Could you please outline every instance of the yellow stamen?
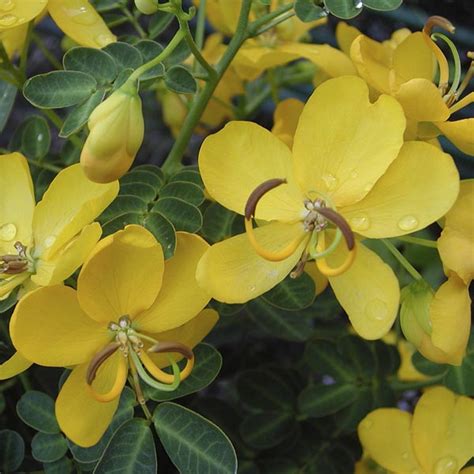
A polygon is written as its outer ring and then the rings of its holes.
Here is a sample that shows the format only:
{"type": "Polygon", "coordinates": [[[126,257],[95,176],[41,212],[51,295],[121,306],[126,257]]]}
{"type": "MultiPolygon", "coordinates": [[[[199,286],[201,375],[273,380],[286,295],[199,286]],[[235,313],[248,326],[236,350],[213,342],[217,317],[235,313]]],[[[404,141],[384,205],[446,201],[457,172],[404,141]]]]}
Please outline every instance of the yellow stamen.
{"type": "MultiPolygon", "coordinates": [[[[356,252],[356,245],[354,245],[353,248],[348,251],[348,254],[343,264],[338,267],[334,268],[330,267],[327,263],[325,258],[320,258],[316,260],[316,264],[320,272],[324,275],[328,277],[332,277],[340,275],[350,268],[355,258],[356,252]]],[[[316,248],[318,253],[324,252],[325,248],[325,237],[323,232],[319,237],[318,243],[316,248]]]]}
{"type": "Polygon", "coordinates": [[[102,402],[109,402],[119,397],[125,384],[127,379],[128,369],[128,365],[125,357],[118,357],[118,366],[116,376],[114,383],[112,387],[108,392],[104,393],[100,393],[95,390],[92,385],[88,384],[86,385],[89,387],[91,394],[97,401],[102,402]]]}
{"type": "MultiPolygon", "coordinates": [[[[156,366],[156,365],[146,352],[142,351],[138,354],[144,366],[151,375],[157,380],[164,383],[169,384],[174,383],[174,375],[165,372],[156,366]]],[[[193,369],[195,360],[194,356],[192,358],[188,359],[185,367],[182,372],[181,370],[180,377],[181,382],[188,377],[193,369]]]]}

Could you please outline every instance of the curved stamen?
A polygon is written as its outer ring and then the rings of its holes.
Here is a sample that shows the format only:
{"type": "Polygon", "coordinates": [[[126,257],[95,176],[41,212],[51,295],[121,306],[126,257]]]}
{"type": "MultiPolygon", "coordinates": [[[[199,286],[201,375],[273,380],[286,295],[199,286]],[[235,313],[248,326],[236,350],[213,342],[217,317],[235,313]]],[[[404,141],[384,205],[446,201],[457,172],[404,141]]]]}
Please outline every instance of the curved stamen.
{"type": "Polygon", "coordinates": [[[300,237],[291,242],[285,247],[278,251],[271,251],[261,246],[258,242],[255,235],[252,222],[252,219],[255,215],[256,208],[258,203],[266,193],[279,186],[282,184],[287,183],[286,179],[275,178],[266,181],[261,184],[250,194],[245,207],[245,226],[246,232],[251,244],[259,255],[269,261],[281,261],[286,259],[296,251],[304,238],[304,234],[300,237]]]}
{"type": "MultiPolygon", "coordinates": [[[[332,277],[340,275],[350,268],[355,258],[356,252],[356,247],[354,243],[354,246],[350,249],[346,258],[342,265],[338,267],[334,268],[329,266],[324,258],[320,258],[316,260],[316,264],[320,272],[324,275],[328,277],[332,277]]],[[[324,252],[325,248],[325,237],[323,232],[318,241],[317,249],[318,253],[324,252]]]]}
{"type": "Polygon", "coordinates": [[[461,95],[468,86],[471,80],[474,75],[474,52],[468,52],[467,55],[468,58],[471,59],[471,63],[468,70],[465,75],[463,80],[454,95],[454,101],[457,101],[461,95]]]}
{"type": "Polygon", "coordinates": [[[86,374],[86,378],[87,384],[91,385],[96,376],[98,370],[103,363],[111,356],[117,351],[121,344],[118,342],[113,342],[104,347],[102,350],[95,354],[90,363],[87,370],[86,374]]]}
{"type": "Polygon", "coordinates": [[[317,209],[317,213],[318,212],[334,224],[342,233],[346,241],[347,246],[350,251],[355,247],[355,241],[354,234],[350,226],[343,216],[332,209],[327,207],[322,207],[317,209]]]}
{"type": "Polygon", "coordinates": [[[154,345],[149,348],[147,352],[158,353],[167,353],[174,352],[178,353],[182,355],[187,359],[193,359],[194,355],[191,349],[187,346],[183,344],[178,342],[166,341],[161,341],[163,342],[158,342],[154,345]]]}
{"type": "Polygon", "coordinates": [[[113,386],[109,391],[105,393],[101,393],[96,391],[91,384],[87,383],[87,387],[88,386],[92,395],[97,401],[102,402],[109,402],[119,397],[125,384],[127,379],[128,369],[128,365],[125,357],[119,357],[117,371],[113,386]]]}
{"type": "MultiPolygon", "coordinates": [[[[142,351],[139,355],[140,359],[145,367],[148,371],[153,377],[161,382],[168,384],[173,383],[174,379],[173,375],[169,374],[158,368],[151,358],[148,355],[148,354],[142,351]]],[[[187,362],[185,367],[180,373],[180,380],[186,379],[190,374],[194,366],[194,362],[195,360],[194,355],[191,351],[191,356],[189,359],[186,355],[187,362]]]]}
{"type": "Polygon", "coordinates": [[[317,245],[318,241],[315,242],[313,246],[309,247],[310,255],[314,260],[319,259],[325,257],[330,254],[336,249],[340,242],[342,237],[342,231],[337,227],[335,235],[330,245],[321,252],[318,252],[317,245]]]}

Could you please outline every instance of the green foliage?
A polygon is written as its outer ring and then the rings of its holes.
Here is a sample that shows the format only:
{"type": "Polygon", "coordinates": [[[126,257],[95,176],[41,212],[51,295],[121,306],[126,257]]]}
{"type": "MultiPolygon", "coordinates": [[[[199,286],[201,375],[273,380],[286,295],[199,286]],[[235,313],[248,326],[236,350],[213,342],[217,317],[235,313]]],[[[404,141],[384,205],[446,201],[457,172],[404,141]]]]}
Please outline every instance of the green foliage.
{"type": "Polygon", "coordinates": [[[25,447],[23,439],[17,432],[7,429],[3,430],[0,430],[0,465],[1,471],[7,473],[16,471],[22,463],[25,453],[25,447]]]}
{"type": "Polygon", "coordinates": [[[316,4],[315,0],[296,0],[294,6],[295,12],[297,16],[301,21],[306,22],[310,22],[324,17],[328,14],[321,6],[316,4]]]}
{"type": "Polygon", "coordinates": [[[178,93],[189,94],[194,94],[197,90],[197,85],[195,80],[190,72],[186,68],[182,66],[177,65],[169,68],[166,73],[165,78],[165,83],[168,88],[173,91],[178,93]]]}
{"type": "Polygon", "coordinates": [[[18,415],[23,421],[25,423],[38,431],[47,434],[57,434],[60,430],[55,417],[54,410],[54,401],[45,393],[38,391],[28,391],[22,396],[17,405],[17,411],[18,415]]]}

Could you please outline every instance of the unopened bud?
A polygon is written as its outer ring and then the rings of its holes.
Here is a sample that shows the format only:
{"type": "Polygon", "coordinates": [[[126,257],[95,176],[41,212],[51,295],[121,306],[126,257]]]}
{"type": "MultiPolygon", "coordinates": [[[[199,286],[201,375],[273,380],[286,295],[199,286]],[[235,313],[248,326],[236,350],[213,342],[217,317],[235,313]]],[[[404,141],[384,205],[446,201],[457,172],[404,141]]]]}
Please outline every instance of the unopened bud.
{"type": "Polygon", "coordinates": [[[158,11],[157,0],[135,0],[135,5],[138,10],[142,13],[148,15],[150,15],[158,11]]]}
{"type": "Polygon", "coordinates": [[[128,82],[114,92],[102,103],[95,109],[89,118],[88,124],[90,132],[81,154],[81,163],[85,173],[90,180],[99,183],[108,183],[120,178],[128,171],[142,143],[144,135],[144,123],[142,111],[142,103],[135,86],[128,82]]]}

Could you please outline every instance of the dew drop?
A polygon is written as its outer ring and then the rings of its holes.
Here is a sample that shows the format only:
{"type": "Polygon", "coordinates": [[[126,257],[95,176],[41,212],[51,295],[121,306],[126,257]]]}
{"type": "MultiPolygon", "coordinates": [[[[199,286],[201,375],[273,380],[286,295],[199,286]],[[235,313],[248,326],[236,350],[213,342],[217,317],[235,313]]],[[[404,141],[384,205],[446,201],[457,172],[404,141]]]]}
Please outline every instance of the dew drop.
{"type": "Polygon", "coordinates": [[[370,226],[370,221],[367,215],[361,215],[357,216],[350,219],[350,223],[351,227],[353,230],[358,231],[367,230],[370,226]]]}
{"type": "Polygon", "coordinates": [[[362,0],[356,0],[355,5],[354,5],[356,9],[362,9],[363,5],[363,4],[362,0]]]}
{"type": "Polygon", "coordinates": [[[56,236],[48,236],[45,240],[45,246],[46,248],[50,248],[55,242],[56,240],[56,236]]]}
{"type": "Polygon", "coordinates": [[[403,458],[401,459],[407,460],[409,455],[408,456],[408,452],[403,452],[401,456],[403,458]]]}
{"type": "Polygon", "coordinates": [[[458,465],[456,460],[450,456],[439,459],[435,465],[434,474],[454,474],[458,472],[458,465]]]}
{"type": "Polygon", "coordinates": [[[0,11],[2,11],[6,12],[11,11],[14,7],[15,9],[15,1],[13,0],[0,0],[0,11]]]}
{"type": "Polygon", "coordinates": [[[375,321],[382,321],[386,319],[388,314],[387,304],[380,299],[376,298],[367,303],[365,307],[365,313],[368,318],[375,321]]]}
{"type": "Polygon", "coordinates": [[[10,241],[14,239],[17,233],[17,228],[14,224],[10,223],[6,223],[0,227],[0,240],[6,241],[10,241]]]}
{"type": "Polygon", "coordinates": [[[253,285],[249,287],[249,291],[252,292],[254,292],[256,290],[256,286],[254,285],[253,285]]]}
{"type": "Polygon", "coordinates": [[[322,176],[322,180],[323,180],[327,187],[330,191],[335,189],[338,181],[336,177],[331,174],[327,174],[322,176]]]}
{"type": "Polygon", "coordinates": [[[114,41],[114,39],[112,35],[108,34],[99,34],[101,35],[97,35],[94,39],[95,43],[100,47],[103,47],[109,44],[114,41]]]}
{"type": "Polygon", "coordinates": [[[15,15],[7,14],[0,17],[0,26],[4,26],[6,27],[15,25],[18,21],[18,19],[15,15]]]}
{"type": "Polygon", "coordinates": [[[69,1],[64,2],[63,9],[64,13],[76,23],[80,25],[88,26],[92,25],[97,22],[97,17],[95,11],[83,5],[78,5],[75,0],[69,1]]]}
{"type": "Polygon", "coordinates": [[[411,215],[408,215],[401,218],[398,223],[398,226],[401,230],[408,231],[414,230],[418,225],[418,221],[415,217],[411,215]]]}
{"type": "Polygon", "coordinates": [[[370,420],[366,419],[367,420],[364,420],[362,424],[363,428],[367,429],[367,430],[372,428],[373,424],[374,423],[370,420]]]}

